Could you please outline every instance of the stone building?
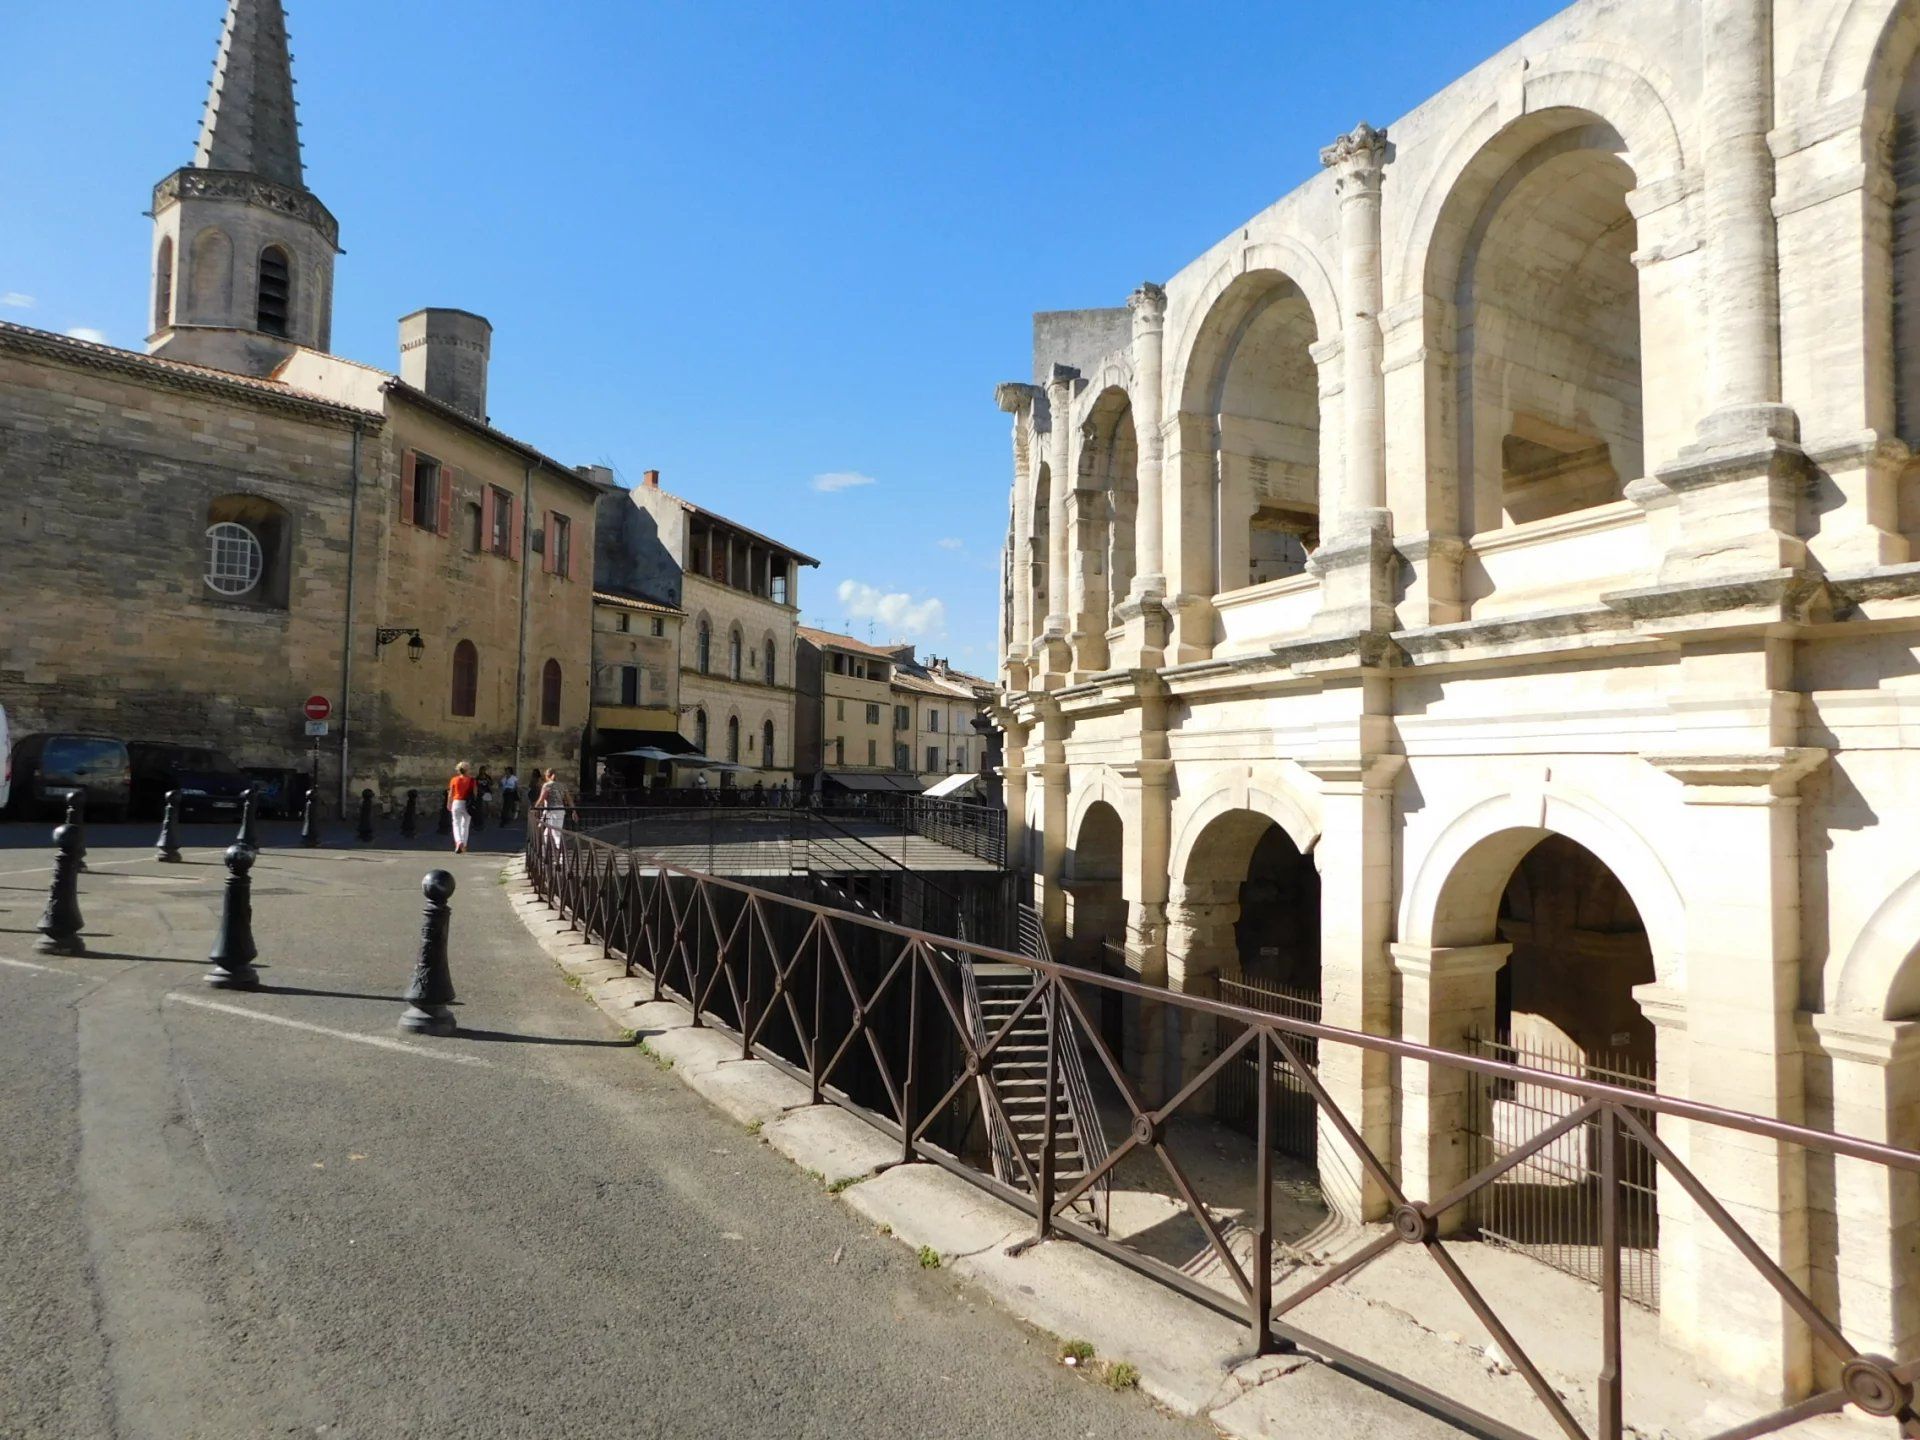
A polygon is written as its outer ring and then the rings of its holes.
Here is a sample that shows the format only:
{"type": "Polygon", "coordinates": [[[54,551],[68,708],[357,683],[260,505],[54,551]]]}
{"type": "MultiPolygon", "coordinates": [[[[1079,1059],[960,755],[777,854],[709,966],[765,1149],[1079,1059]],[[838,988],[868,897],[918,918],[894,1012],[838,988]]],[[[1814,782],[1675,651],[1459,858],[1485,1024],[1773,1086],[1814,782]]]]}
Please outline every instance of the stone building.
{"type": "Polygon", "coordinates": [[[975,722],[987,715],[993,687],[991,683],[952,669],[950,663],[935,656],[919,662],[912,645],[894,647],[897,662],[892,681],[895,764],[917,774],[924,788],[935,788],[957,775],[977,775],[985,748],[975,722]]]}
{"type": "Polygon", "coordinates": [[[683,611],[679,653],[680,732],[699,753],[761,773],[722,772],[722,783],[764,781],[768,786],[793,775],[798,571],[819,561],[660,488],[658,470],[648,470],[637,488],[609,493],[599,502],[595,582],[601,591],[646,596],[683,611]]]}
{"type": "MultiPolygon", "coordinates": [[[[1364,124],[1332,138],[1318,175],[1119,308],[1036,316],[1033,378],[998,387],[1014,433],[1001,675],[1009,820],[1054,939],[1107,938],[1149,982],[1203,994],[1248,981],[1309,992],[1327,1022],[1459,1049],[1478,1036],[1549,1046],[1589,1067],[1624,1051],[1664,1093],[1920,1145],[1920,598],[1920,304],[1920,3],[1896,0],[1589,0],[1556,16],[1382,131],[1364,124]]],[[[1920,1194],[1911,1177],[1812,1164],[1793,1148],[1662,1122],[1710,1189],[1867,1350],[1912,1358],[1920,1345],[1920,1194]]],[[[1806,1328],[1664,1177],[1658,1194],[1659,1307],[1667,1333],[1760,1388],[1795,1394],[1816,1374],[1806,1328]]],[[[1475,1163],[1473,1088],[1328,1049],[1321,1075],[1414,1197],[1438,1197],[1475,1163]]],[[[1324,1192],[1350,1215],[1379,1216],[1383,1197],[1323,1128],[1317,1153],[1324,1192]]],[[[1132,1062],[1159,1076],[1194,1061],[1134,1036],[1132,1062]]]]}
{"type": "Polygon", "coordinates": [[[495,767],[574,766],[588,718],[594,504],[610,486],[490,427],[485,409],[490,326],[464,311],[425,309],[401,321],[397,375],[327,355],[338,225],[305,184],[280,0],[231,0],[194,160],[155,189],[151,353],[140,355],[10,326],[0,327],[0,504],[11,545],[0,579],[0,694],[18,733],[79,726],[129,738],[215,744],[243,764],[316,768],[326,796],[438,786],[459,757],[495,767]],[[333,700],[332,734],[316,749],[303,737],[302,701],[316,692],[333,700]]]}
{"type": "Polygon", "coordinates": [[[810,787],[852,792],[920,791],[907,757],[896,755],[893,682],[899,659],[892,650],[812,627],[799,626],[798,667],[808,712],[799,720],[803,747],[798,774],[810,787]]]}
{"type": "MultiPolygon", "coordinates": [[[[679,684],[683,610],[643,595],[596,590],[594,595],[592,715],[587,767],[590,774],[602,758],[646,747],[681,754],[679,684]]],[[[657,762],[623,767],[623,772],[669,781],[671,775],[657,762]]]]}

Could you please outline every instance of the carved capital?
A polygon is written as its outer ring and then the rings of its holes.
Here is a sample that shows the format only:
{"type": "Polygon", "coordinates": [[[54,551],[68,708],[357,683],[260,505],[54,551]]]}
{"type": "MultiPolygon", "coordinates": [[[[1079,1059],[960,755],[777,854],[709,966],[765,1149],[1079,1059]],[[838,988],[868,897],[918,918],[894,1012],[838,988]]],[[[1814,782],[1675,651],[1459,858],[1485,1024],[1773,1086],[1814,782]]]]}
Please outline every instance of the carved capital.
{"type": "Polygon", "coordinates": [[[1049,391],[1060,390],[1067,396],[1071,396],[1074,388],[1081,379],[1081,373],[1077,368],[1055,362],[1051,367],[1048,383],[1049,391]]]}
{"type": "Polygon", "coordinates": [[[1167,297],[1164,288],[1154,282],[1144,282],[1128,296],[1127,304],[1133,315],[1135,328],[1157,327],[1164,319],[1167,306],[1167,297]]]}
{"type": "Polygon", "coordinates": [[[1016,415],[1033,404],[1040,392],[1036,386],[1022,382],[1001,382],[995,386],[994,396],[997,407],[1004,412],[1016,415]]]}
{"type": "Polygon", "coordinates": [[[1363,121],[1351,131],[1341,136],[1320,151],[1323,166],[1337,171],[1342,193],[1347,193],[1349,185],[1378,188],[1384,167],[1390,157],[1388,135],[1386,129],[1378,129],[1363,121]]]}

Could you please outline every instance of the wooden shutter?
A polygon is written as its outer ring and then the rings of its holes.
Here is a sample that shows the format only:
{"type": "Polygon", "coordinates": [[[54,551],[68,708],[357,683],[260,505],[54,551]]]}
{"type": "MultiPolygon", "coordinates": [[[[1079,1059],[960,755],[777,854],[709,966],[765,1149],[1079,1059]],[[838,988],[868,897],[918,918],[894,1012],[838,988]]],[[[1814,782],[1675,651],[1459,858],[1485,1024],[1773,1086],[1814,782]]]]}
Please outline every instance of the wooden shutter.
{"type": "Polygon", "coordinates": [[[412,449],[404,452],[400,483],[400,521],[404,524],[413,524],[417,459],[417,454],[412,449]]]}
{"type": "Polygon", "coordinates": [[[509,544],[510,558],[517,562],[521,559],[523,551],[523,526],[517,498],[510,495],[506,497],[508,515],[509,544]]]}
{"type": "Polygon", "coordinates": [[[563,579],[570,579],[572,575],[572,539],[570,518],[561,516],[556,512],[557,529],[566,541],[564,547],[557,547],[556,573],[563,579]]]}
{"type": "Polygon", "coordinates": [[[438,516],[437,533],[443,537],[450,536],[452,529],[452,505],[455,473],[450,466],[442,464],[439,470],[438,516]]]}
{"type": "Polygon", "coordinates": [[[555,550],[553,530],[553,511],[543,511],[542,529],[543,533],[542,560],[542,572],[551,575],[554,569],[554,554],[555,550]]]}
{"type": "Polygon", "coordinates": [[[496,514],[496,490],[491,484],[482,486],[481,519],[481,542],[479,548],[484,552],[492,552],[495,544],[496,514]]]}

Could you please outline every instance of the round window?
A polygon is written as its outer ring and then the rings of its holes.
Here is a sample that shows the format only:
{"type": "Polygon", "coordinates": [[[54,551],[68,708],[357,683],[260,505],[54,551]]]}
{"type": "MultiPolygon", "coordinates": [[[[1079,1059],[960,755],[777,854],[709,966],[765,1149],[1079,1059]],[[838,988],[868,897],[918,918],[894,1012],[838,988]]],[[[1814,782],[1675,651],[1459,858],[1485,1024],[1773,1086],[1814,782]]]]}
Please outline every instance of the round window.
{"type": "Polygon", "coordinates": [[[252,591],[260,581],[264,566],[263,552],[256,535],[242,524],[220,521],[206,531],[208,543],[208,564],[205,579],[209,588],[222,595],[237,596],[252,591]]]}

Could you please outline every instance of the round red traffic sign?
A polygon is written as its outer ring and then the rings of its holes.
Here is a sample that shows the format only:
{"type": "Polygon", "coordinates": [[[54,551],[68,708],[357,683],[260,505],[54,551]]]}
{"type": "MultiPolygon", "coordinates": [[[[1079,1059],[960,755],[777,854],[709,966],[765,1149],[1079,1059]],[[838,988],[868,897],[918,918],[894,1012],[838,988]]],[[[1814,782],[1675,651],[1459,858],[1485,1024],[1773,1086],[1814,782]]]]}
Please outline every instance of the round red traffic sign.
{"type": "Polygon", "coordinates": [[[331,715],[331,703],[325,696],[313,695],[304,702],[304,713],[307,719],[317,721],[326,720],[331,715]]]}

